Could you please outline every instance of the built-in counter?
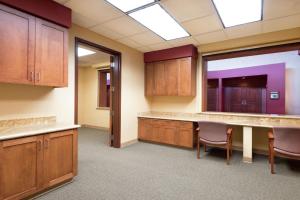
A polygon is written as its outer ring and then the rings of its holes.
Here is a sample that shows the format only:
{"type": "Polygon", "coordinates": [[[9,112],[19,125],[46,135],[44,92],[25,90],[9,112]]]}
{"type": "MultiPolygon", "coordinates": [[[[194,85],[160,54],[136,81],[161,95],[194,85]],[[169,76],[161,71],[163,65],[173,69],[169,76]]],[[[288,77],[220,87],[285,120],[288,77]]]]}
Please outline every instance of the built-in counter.
{"type": "Polygon", "coordinates": [[[0,120],[0,199],[20,199],[27,198],[41,192],[53,187],[71,180],[77,173],[78,158],[77,137],[77,131],[78,125],[68,124],[56,123],[55,117],[39,117],[37,118],[32,118],[0,120]]]}
{"type": "Polygon", "coordinates": [[[253,127],[273,128],[274,127],[287,127],[300,128],[300,116],[280,115],[273,115],[255,114],[233,113],[212,112],[192,113],[182,113],[160,112],[145,112],[143,113],[139,113],[138,117],[141,118],[159,119],[174,120],[195,122],[200,121],[211,121],[227,123],[228,125],[239,126],[243,126],[243,158],[244,162],[252,162],[252,143],[253,127]]]}

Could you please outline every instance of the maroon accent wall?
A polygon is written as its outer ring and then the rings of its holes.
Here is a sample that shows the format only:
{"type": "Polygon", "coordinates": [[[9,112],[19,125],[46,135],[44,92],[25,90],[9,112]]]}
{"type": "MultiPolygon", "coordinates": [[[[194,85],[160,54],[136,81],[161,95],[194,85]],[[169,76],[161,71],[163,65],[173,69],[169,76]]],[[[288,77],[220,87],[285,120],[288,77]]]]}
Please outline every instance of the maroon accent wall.
{"type": "Polygon", "coordinates": [[[72,11],[71,9],[51,0],[0,0],[0,3],[2,3],[6,5],[33,15],[44,19],[55,23],[62,26],[69,28],[71,27],[72,21],[71,17],[72,11]]]}
{"type": "MultiPolygon", "coordinates": [[[[222,79],[227,78],[250,76],[267,75],[267,103],[266,114],[285,114],[285,63],[280,63],[276,64],[265,65],[250,67],[234,69],[215,71],[207,71],[207,79],[218,79],[222,81],[222,79]],[[270,92],[274,91],[279,92],[279,100],[274,100],[270,99],[270,92]]],[[[220,91],[223,84],[219,85],[220,91]]]]}
{"type": "Polygon", "coordinates": [[[161,61],[166,60],[181,58],[188,57],[192,57],[197,58],[198,54],[198,50],[197,49],[194,45],[190,44],[190,45],[181,46],[168,49],[161,50],[149,52],[144,53],[144,61],[145,63],[161,61]]]}

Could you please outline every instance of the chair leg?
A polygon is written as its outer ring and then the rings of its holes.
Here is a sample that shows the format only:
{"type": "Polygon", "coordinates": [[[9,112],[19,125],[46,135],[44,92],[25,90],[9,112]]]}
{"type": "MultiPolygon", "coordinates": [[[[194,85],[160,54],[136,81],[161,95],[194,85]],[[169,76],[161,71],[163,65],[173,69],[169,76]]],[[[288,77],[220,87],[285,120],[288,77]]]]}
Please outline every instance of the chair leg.
{"type": "Polygon", "coordinates": [[[272,148],[270,152],[271,153],[270,156],[271,164],[270,162],[271,166],[271,174],[275,174],[274,165],[274,151],[272,148]]]}
{"type": "Polygon", "coordinates": [[[197,143],[197,159],[200,159],[200,141],[198,138],[197,143]]]}
{"type": "Polygon", "coordinates": [[[232,148],[232,138],[230,141],[230,156],[232,156],[233,149],[232,148]]]}
{"type": "Polygon", "coordinates": [[[269,164],[271,164],[271,149],[269,144],[269,155],[268,156],[269,164]]]}
{"type": "Polygon", "coordinates": [[[207,147],[204,143],[203,147],[204,145],[204,152],[207,152],[207,147]]]}
{"type": "Polygon", "coordinates": [[[226,146],[227,146],[227,165],[229,165],[230,153],[230,146],[228,142],[226,146]]]}

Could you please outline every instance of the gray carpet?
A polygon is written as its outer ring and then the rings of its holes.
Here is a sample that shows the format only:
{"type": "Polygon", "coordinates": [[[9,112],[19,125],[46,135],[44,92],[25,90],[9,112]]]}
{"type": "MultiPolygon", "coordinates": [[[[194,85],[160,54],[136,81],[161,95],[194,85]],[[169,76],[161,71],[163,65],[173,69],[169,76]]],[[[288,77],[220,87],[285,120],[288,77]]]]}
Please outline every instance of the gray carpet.
{"type": "Polygon", "coordinates": [[[98,130],[82,128],[79,132],[79,174],[72,183],[48,193],[38,198],[41,200],[98,200],[102,199],[113,200],[152,200],[161,199],[165,200],[172,199],[186,200],[197,199],[207,199],[211,200],[220,199],[228,199],[232,200],[236,199],[275,200],[300,200],[300,166],[299,162],[293,162],[283,159],[276,159],[276,175],[271,175],[269,171],[267,157],[263,156],[254,156],[254,164],[246,164],[242,162],[242,154],[235,151],[229,167],[225,163],[225,155],[224,151],[210,148],[204,157],[203,150],[201,160],[196,160],[196,151],[145,143],[138,143],[122,149],[115,149],[107,146],[108,134],[98,130]]]}

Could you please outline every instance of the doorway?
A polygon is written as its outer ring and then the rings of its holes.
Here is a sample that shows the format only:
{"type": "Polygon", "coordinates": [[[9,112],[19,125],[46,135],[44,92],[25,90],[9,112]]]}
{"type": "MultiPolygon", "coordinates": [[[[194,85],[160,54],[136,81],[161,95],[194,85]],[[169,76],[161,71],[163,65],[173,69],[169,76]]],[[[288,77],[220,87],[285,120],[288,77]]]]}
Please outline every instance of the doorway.
{"type": "Polygon", "coordinates": [[[75,99],[74,112],[75,110],[74,120],[75,124],[82,123],[82,124],[91,122],[95,119],[100,126],[108,127],[110,137],[108,142],[111,147],[120,148],[121,144],[120,140],[121,140],[120,130],[121,124],[121,69],[121,52],[116,51],[80,38],[75,38],[75,99]],[[94,89],[90,94],[90,98],[86,98],[88,102],[84,102],[82,105],[82,96],[79,91],[94,89]],[[84,121],[80,113],[84,104],[91,113],[86,114],[84,121]],[[99,116],[99,112],[103,113],[106,113],[106,117],[103,117],[101,122],[97,119],[99,116]],[[82,81],[82,76],[79,77],[79,74],[87,74],[89,77],[82,81]],[[97,116],[92,114],[98,112],[97,116]],[[84,82],[84,84],[80,83],[84,82]]]}

